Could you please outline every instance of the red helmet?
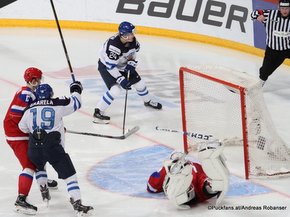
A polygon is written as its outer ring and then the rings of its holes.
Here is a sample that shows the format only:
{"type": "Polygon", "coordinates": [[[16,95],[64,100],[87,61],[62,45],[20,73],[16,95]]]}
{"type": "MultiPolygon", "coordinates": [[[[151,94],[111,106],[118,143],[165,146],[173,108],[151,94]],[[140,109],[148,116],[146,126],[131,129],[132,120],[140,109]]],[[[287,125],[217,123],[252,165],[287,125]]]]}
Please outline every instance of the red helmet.
{"type": "Polygon", "coordinates": [[[30,67],[26,69],[24,73],[24,78],[26,82],[30,82],[34,79],[41,79],[42,77],[42,71],[37,68],[33,67],[30,67]]]}

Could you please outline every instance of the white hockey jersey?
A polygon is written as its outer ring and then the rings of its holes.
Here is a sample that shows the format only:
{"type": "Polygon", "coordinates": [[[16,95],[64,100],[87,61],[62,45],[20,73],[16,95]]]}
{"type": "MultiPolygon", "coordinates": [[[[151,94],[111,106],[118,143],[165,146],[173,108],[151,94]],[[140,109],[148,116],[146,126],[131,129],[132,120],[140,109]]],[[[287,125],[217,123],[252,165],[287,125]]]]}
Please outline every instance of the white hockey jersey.
{"type": "Polygon", "coordinates": [[[18,125],[21,131],[25,133],[31,133],[37,128],[44,129],[48,133],[55,131],[61,132],[61,144],[64,148],[64,130],[63,117],[71,114],[77,110],[81,107],[81,96],[78,92],[73,92],[70,98],[59,98],[39,100],[33,103],[25,109],[23,116],[20,121],[18,125]]]}
{"type": "Polygon", "coordinates": [[[136,54],[139,50],[140,49],[140,45],[138,41],[134,38],[133,42],[128,42],[124,44],[122,43],[119,35],[115,35],[107,40],[104,44],[100,51],[100,61],[105,65],[106,65],[108,71],[112,76],[116,78],[122,75],[118,72],[124,70],[129,60],[136,60],[136,54]]]}

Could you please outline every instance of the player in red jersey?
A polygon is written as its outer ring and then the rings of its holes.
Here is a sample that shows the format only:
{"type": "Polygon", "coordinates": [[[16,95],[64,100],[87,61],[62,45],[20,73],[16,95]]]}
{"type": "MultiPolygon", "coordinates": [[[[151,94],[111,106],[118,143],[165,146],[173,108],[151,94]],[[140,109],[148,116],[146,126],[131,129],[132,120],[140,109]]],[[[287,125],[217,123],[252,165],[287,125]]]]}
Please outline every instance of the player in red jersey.
{"type": "MultiPolygon", "coordinates": [[[[6,139],[7,142],[14,152],[21,165],[23,170],[19,176],[18,185],[18,194],[19,194],[15,203],[16,211],[27,214],[35,214],[38,208],[30,204],[26,200],[28,195],[33,181],[33,176],[36,168],[33,163],[29,159],[27,154],[28,148],[28,142],[29,136],[21,131],[18,126],[19,121],[20,121],[23,114],[24,109],[34,101],[36,100],[34,90],[38,87],[41,82],[42,76],[42,71],[34,67],[30,67],[25,70],[24,75],[24,79],[27,84],[19,89],[16,93],[8,109],[3,123],[6,139]]],[[[42,177],[47,175],[42,173],[40,174],[36,173],[36,179],[41,179],[42,177]]]]}
{"type": "Polygon", "coordinates": [[[229,182],[229,175],[222,153],[223,148],[220,143],[215,142],[213,143],[209,143],[202,145],[199,151],[199,159],[201,163],[194,162],[187,159],[185,154],[180,152],[174,152],[171,156],[169,160],[164,161],[164,165],[158,172],[154,172],[149,178],[147,185],[147,192],[154,193],[164,192],[170,201],[179,208],[189,208],[194,204],[203,202],[216,196],[217,198],[216,204],[219,204],[227,191],[229,182]]]}

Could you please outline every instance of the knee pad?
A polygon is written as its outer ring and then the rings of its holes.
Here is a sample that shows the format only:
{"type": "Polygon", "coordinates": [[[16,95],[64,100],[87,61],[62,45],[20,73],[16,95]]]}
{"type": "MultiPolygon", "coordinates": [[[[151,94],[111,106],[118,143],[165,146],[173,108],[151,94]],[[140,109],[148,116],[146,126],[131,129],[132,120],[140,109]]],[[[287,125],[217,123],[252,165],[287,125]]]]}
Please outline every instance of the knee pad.
{"type": "Polygon", "coordinates": [[[115,85],[113,86],[112,86],[110,90],[109,90],[111,95],[114,99],[120,95],[121,91],[121,87],[118,86],[120,85],[115,85]]]}
{"type": "Polygon", "coordinates": [[[143,91],[146,87],[146,85],[144,81],[140,79],[137,83],[134,84],[135,89],[138,91],[143,91]]]}

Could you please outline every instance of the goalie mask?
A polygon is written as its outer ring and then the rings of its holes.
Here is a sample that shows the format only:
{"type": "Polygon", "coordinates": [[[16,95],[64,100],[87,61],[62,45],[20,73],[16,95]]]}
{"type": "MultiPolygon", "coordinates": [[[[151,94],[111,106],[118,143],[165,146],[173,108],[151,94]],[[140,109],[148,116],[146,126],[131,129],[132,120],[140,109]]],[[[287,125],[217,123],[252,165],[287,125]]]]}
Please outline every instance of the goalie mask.
{"type": "Polygon", "coordinates": [[[193,177],[192,172],[192,165],[182,157],[176,162],[171,160],[165,162],[165,167],[167,171],[167,175],[164,181],[163,185],[163,189],[169,200],[173,202],[176,206],[179,206],[191,200],[195,197],[194,187],[192,185],[192,181],[193,177]]]}

